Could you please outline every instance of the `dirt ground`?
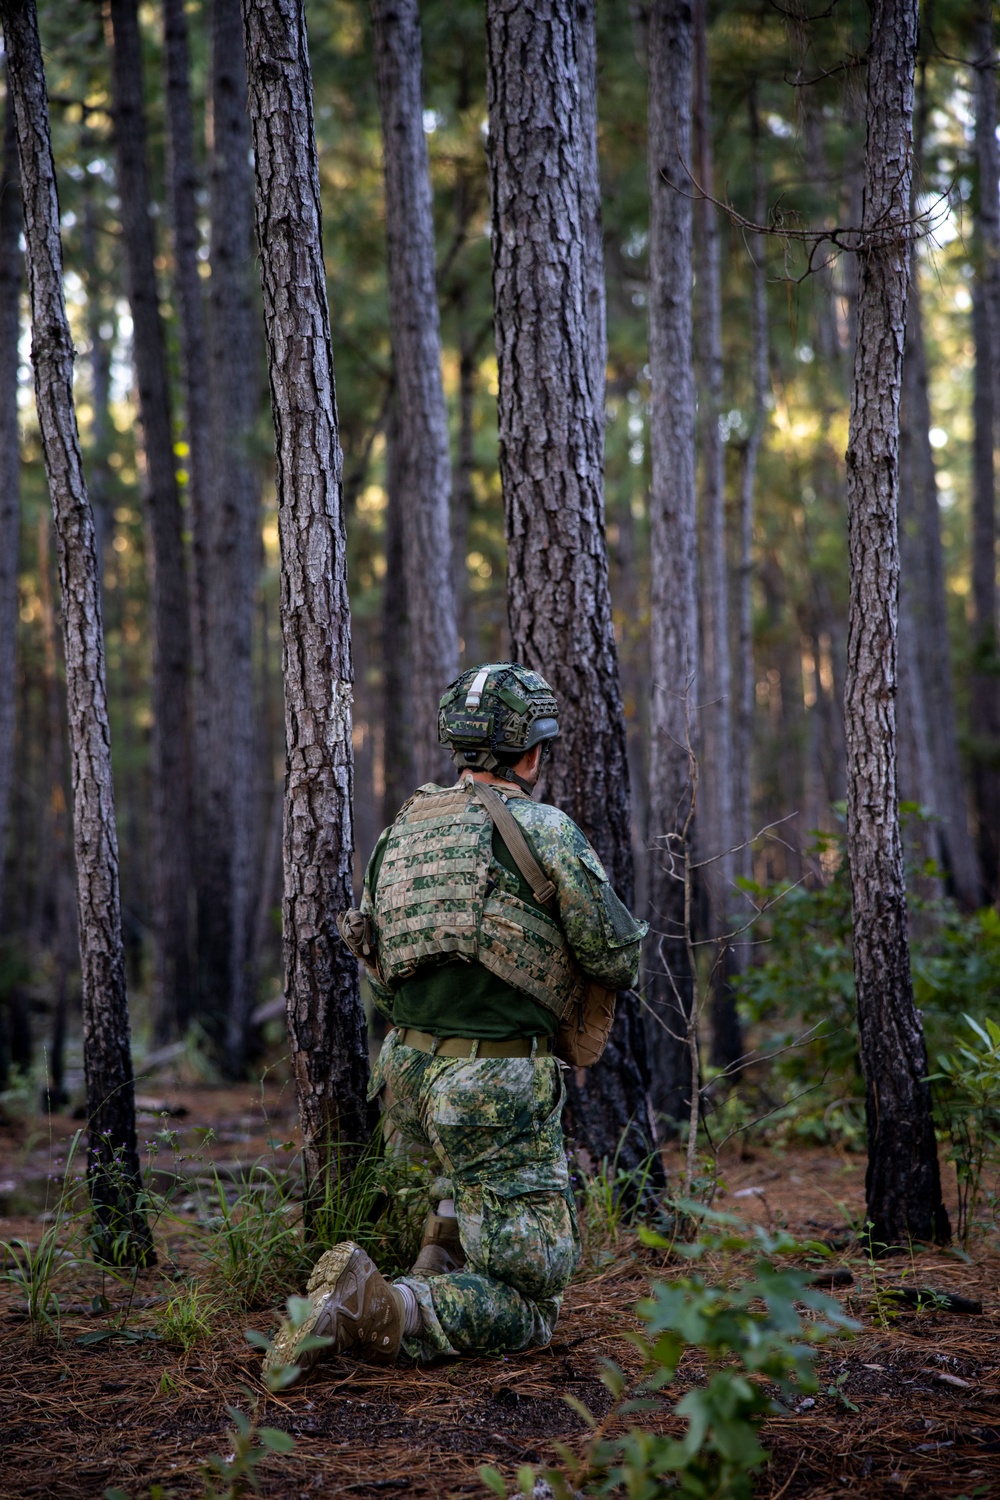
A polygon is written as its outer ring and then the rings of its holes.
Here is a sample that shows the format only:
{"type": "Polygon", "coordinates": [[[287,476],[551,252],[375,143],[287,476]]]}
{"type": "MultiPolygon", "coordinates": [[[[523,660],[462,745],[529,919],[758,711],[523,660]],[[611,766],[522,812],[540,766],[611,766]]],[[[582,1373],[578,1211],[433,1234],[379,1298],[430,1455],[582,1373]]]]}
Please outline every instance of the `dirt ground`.
{"type": "MultiPolygon", "coordinates": [[[[382,1371],[342,1357],[324,1362],[301,1388],[273,1398],[258,1383],[259,1356],[244,1341],[243,1329],[274,1326],[267,1312],[217,1319],[212,1339],[182,1354],[149,1335],[186,1255],[183,1235],[159,1237],[159,1265],[140,1276],[123,1336],[87,1344],[80,1337],[108,1328],[108,1316],[90,1310],[94,1286],[68,1274],[60,1287],[60,1332],[33,1340],[17,1288],[0,1287],[0,1497],[4,1500],[96,1500],[112,1485],[142,1500],[159,1484],[163,1495],[191,1500],[205,1492],[201,1465],[232,1452],[227,1402],[294,1436],[294,1452],[267,1457],[258,1470],[262,1493],[271,1498],[402,1495],[415,1499],[485,1495],[478,1466],[491,1463],[512,1479],[519,1465],[552,1462],[558,1440],[582,1449],[585,1425],[563,1399],[571,1394],[602,1415],[610,1400],[597,1375],[602,1356],[634,1371],[637,1355],[623,1339],[651,1277],[671,1275],[671,1268],[624,1235],[607,1264],[586,1269],[571,1287],[552,1346],[515,1356],[382,1371]]],[[[920,1311],[901,1314],[884,1328],[873,1310],[872,1268],[846,1245],[836,1262],[851,1270],[854,1284],[838,1294],[863,1331],[828,1348],[821,1360],[822,1391],[811,1405],[767,1420],[762,1436],[772,1458],[756,1484],[761,1500],[813,1500],[840,1495],[929,1497],[1000,1496],[1000,1253],[979,1240],[969,1261],[953,1251],[928,1252],[877,1269],[886,1284],[905,1282],[982,1300],[981,1315],[920,1311]]],[[[864,1158],[821,1149],[756,1149],[724,1158],[719,1207],[769,1227],[785,1226],[805,1238],[839,1240],[863,1205],[864,1158]]],[[[228,1170],[267,1154],[269,1140],[294,1140],[292,1099],[278,1090],[163,1087],[148,1103],[186,1110],[173,1120],[183,1147],[203,1150],[228,1170]]],[[[44,1126],[16,1121],[0,1124],[0,1239],[39,1240],[47,1178],[59,1174],[75,1121],[56,1117],[44,1126]]],[[[703,1376],[696,1359],[685,1358],[677,1394],[703,1376]]],[[[163,1123],[151,1109],[139,1125],[151,1138],[163,1123]]],[[[107,1293],[114,1310],[125,1294],[115,1288],[107,1293]]]]}

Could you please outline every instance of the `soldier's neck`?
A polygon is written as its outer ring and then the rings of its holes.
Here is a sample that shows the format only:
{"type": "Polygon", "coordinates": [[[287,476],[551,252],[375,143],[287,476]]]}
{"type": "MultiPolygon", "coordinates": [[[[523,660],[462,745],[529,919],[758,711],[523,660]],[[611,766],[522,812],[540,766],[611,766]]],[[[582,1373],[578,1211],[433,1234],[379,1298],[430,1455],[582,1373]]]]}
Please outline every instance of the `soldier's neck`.
{"type": "Polygon", "coordinates": [[[506,794],[517,796],[531,797],[534,790],[526,785],[521,786],[508,779],[496,777],[491,771],[478,770],[464,770],[461,775],[460,780],[471,779],[495,786],[506,794]]]}

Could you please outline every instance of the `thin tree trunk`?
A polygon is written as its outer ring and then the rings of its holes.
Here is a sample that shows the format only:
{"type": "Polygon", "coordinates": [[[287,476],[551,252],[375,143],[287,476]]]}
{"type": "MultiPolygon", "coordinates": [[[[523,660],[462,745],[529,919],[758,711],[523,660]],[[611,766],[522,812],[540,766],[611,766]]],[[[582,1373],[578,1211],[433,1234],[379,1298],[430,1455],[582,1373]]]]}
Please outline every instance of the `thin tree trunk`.
{"type": "Polygon", "coordinates": [[[410,722],[412,684],[410,680],[407,592],[404,559],[404,528],[403,513],[406,497],[401,488],[400,433],[397,400],[393,396],[386,424],[386,456],[385,573],[381,616],[383,801],[381,810],[383,827],[394,821],[403,803],[412,793],[417,777],[414,742],[410,722]]]}
{"type": "Polygon", "coordinates": [[[422,782],[452,780],[451,762],[438,742],[437,707],[442,690],[457,676],[459,656],[452,572],[450,521],[451,474],[447,411],[442,383],[439,319],[436,289],[433,208],[421,93],[421,43],[418,0],[371,0],[377,81],[383,143],[390,322],[398,408],[400,494],[406,498],[401,513],[409,637],[410,723],[418,779],[422,782]]]}
{"type": "Polygon", "coordinates": [[[189,41],[184,0],[163,0],[164,43],[163,47],[165,116],[167,131],[167,187],[173,231],[174,279],[179,321],[179,343],[188,451],[184,467],[188,474],[189,521],[191,536],[191,627],[196,761],[200,769],[204,762],[202,717],[205,710],[204,674],[207,505],[212,494],[209,380],[204,310],[198,252],[201,244],[197,198],[200,182],[196,159],[190,83],[189,41]]]}
{"type": "MultiPolygon", "coordinates": [[[[739,566],[737,582],[738,680],[733,747],[733,804],[734,842],[738,847],[734,862],[734,873],[746,880],[753,879],[752,770],[754,742],[755,686],[752,589],[755,485],[759,455],[765,431],[770,390],[765,242],[762,236],[753,236],[747,241],[751,267],[751,397],[750,428],[743,456],[739,502],[739,566]]],[[[757,223],[764,223],[767,207],[760,151],[760,126],[756,89],[752,87],[748,101],[749,129],[752,154],[753,199],[752,216],[757,223]]],[[[749,941],[737,942],[735,954],[736,965],[741,971],[749,966],[749,941]]]]}
{"type": "Polygon", "coordinates": [[[690,0],[654,0],[649,13],[649,349],[651,378],[650,629],[651,694],[649,787],[650,909],[654,937],[647,967],[647,992],[652,1010],[649,1040],[654,1055],[655,1103],[674,1122],[688,1116],[692,1084],[686,1041],[695,994],[687,940],[684,866],[691,849],[698,692],[696,574],[695,401],[692,338],[692,263],[693,217],[690,187],[693,20],[690,0]]]}
{"type": "MultiPolygon", "coordinates": [[[[610,602],[604,526],[602,424],[593,396],[593,359],[587,304],[584,166],[592,147],[582,142],[582,119],[596,117],[593,105],[581,107],[580,94],[594,84],[577,71],[577,0],[541,0],[529,10],[514,0],[490,0],[487,9],[487,79],[495,331],[499,372],[499,446],[508,548],[508,609],[513,655],[544,673],[560,698],[563,730],[543,782],[542,796],[564,809],[588,833],[625,903],[633,899],[633,870],[625,731],[610,602]]],[[[640,1020],[634,1001],[624,1001],[604,1060],[570,1082],[569,1128],[594,1159],[613,1156],[627,1130],[619,1159],[626,1167],[645,1159],[654,1149],[640,1020]]]]}
{"type": "Polygon", "coordinates": [[[81,232],[81,242],[86,290],[86,322],[89,345],[88,353],[91,387],[91,416],[88,462],[90,475],[89,490],[95,525],[95,540],[102,591],[102,611],[106,617],[106,602],[104,598],[105,548],[108,538],[111,503],[110,467],[108,462],[110,430],[111,352],[110,340],[101,332],[108,315],[106,289],[99,262],[97,245],[98,223],[92,181],[89,173],[85,173],[81,184],[84,199],[81,232]]]}
{"type": "Polygon", "coordinates": [[[204,907],[199,935],[208,1023],[227,1075],[238,1079],[246,1067],[249,1015],[254,1002],[249,963],[252,931],[251,868],[258,840],[253,757],[253,612],[258,554],[259,485],[250,447],[258,405],[258,334],[253,292],[253,187],[239,0],[212,0],[210,186],[211,220],[209,330],[213,491],[207,514],[205,681],[208,695],[205,779],[204,907]]]}
{"type": "Polygon", "coordinates": [[[899,407],[909,264],[908,232],[914,68],[917,39],[917,0],[876,0],[871,16],[864,199],[859,267],[857,336],[847,458],[851,599],[845,710],[848,762],[848,850],[852,890],[854,963],[861,1056],[865,1076],[869,1155],[866,1190],[871,1242],[876,1250],[905,1245],[911,1239],[940,1241],[949,1237],[948,1217],[942,1201],[923,1029],[914,1004],[909,962],[905,886],[896,789],[896,645],[899,569],[897,525],[899,407]]]}
{"type": "Polygon", "coordinates": [[[6,94],[2,165],[0,169],[0,913],[3,905],[3,872],[14,769],[16,706],[16,679],[20,513],[20,472],[21,456],[17,401],[19,362],[20,304],[22,261],[19,242],[23,222],[14,115],[9,85],[6,94]]]}
{"type": "Polygon", "coordinates": [[[476,375],[476,355],[474,335],[470,324],[469,285],[463,281],[455,297],[455,308],[458,325],[459,378],[459,428],[452,497],[452,559],[453,585],[460,650],[465,652],[467,661],[478,657],[477,643],[472,640],[472,613],[469,605],[468,566],[467,562],[469,525],[474,503],[473,474],[475,463],[474,440],[474,418],[476,375]]]}
{"type": "Polygon", "coordinates": [[[351,736],[352,673],[340,448],[323,253],[319,179],[303,0],[244,0],[246,54],[256,178],[256,216],[276,445],[284,654],[286,769],[283,924],[289,1033],[304,1142],[306,1182],[313,1199],[321,1191],[339,1145],[359,1144],[368,1135],[369,1115],[365,1100],[369,1064],[356,961],[339,940],[334,915],[352,905],[351,736]]]}
{"type": "MultiPolygon", "coordinates": [[[[954,894],[966,909],[973,910],[982,900],[982,884],[975,842],[969,830],[969,812],[959,748],[951,664],[940,515],[934,457],[929,438],[931,420],[918,268],[919,260],[913,252],[908,303],[902,391],[903,430],[910,445],[912,494],[909,498],[913,543],[909,558],[912,585],[910,603],[916,635],[916,647],[925,700],[934,789],[932,808],[939,818],[943,864],[954,894]]],[[[908,497],[901,493],[901,512],[908,497]]]]}
{"type": "MultiPolygon", "coordinates": [[[[197,195],[200,187],[191,96],[188,28],[184,0],[163,0],[163,58],[167,156],[167,190],[173,234],[174,274],[187,453],[183,467],[187,470],[188,523],[190,534],[189,602],[192,668],[191,687],[192,756],[196,771],[193,787],[194,888],[197,917],[197,957],[196,992],[212,1009],[211,981],[204,971],[205,934],[211,930],[214,918],[206,815],[210,692],[206,680],[208,541],[209,507],[215,492],[212,474],[210,390],[204,300],[199,265],[200,232],[197,195]]],[[[187,1027],[191,1012],[162,995],[156,998],[166,1001],[153,1015],[156,1041],[162,1043],[187,1027]]]]}
{"type": "Polygon", "coordinates": [[[50,542],[51,517],[39,511],[37,530],[37,571],[43,647],[45,779],[44,792],[44,862],[40,870],[49,917],[46,935],[51,977],[49,1043],[45,1100],[49,1113],[69,1101],[63,1089],[69,972],[78,943],[75,924],[67,799],[66,735],[60,698],[59,659],[50,542]]]}
{"type": "Polygon", "coordinates": [[[1000,418],[1000,151],[997,144],[996,51],[992,0],[979,0],[975,37],[974,96],[978,174],[978,210],[976,218],[979,264],[974,290],[974,333],[976,349],[974,400],[972,555],[972,606],[973,670],[971,688],[971,723],[973,746],[973,785],[978,824],[978,849],[982,872],[990,901],[1000,898],[1000,646],[997,629],[996,541],[997,537],[995,452],[1000,418]]]}
{"type": "Polygon", "coordinates": [[[732,947],[722,936],[729,930],[733,903],[735,835],[733,822],[732,735],[733,724],[725,512],[725,455],[720,427],[723,393],[720,238],[713,193],[713,135],[709,75],[706,0],[695,0],[695,102],[698,178],[704,195],[697,202],[695,247],[700,269],[697,284],[696,358],[701,368],[699,422],[703,472],[700,523],[701,583],[700,676],[701,762],[698,836],[697,841],[707,919],[707,935],[718,940],[712,972],[712,1063],[723,1068],[735,1062],[743,1052],[742,1031],[731,987],[734,958],[732,947]]]}
{"type": "Polygon", "coordinates": [[[169,1006],[181,1016],[189,1012],[191,989],[189,886],[192,868],[190,842],[192,804],[189,705],[190,631],[180,500],[177,486],[165,341],[159,306],[147,166],[142,57],[137,0],[110,0],[112,36],[115,139],[127,286],[133,322],[133,347],[147,479],[146,518],[150,549],[153,725],[151,764],[151,812],[154,907],[154,1008],[159,1015],[169,1006]]]}
{"type": "Polygon", "coordinates": [[[73,815],[83,998],[84,1058],[87,1086],[89,1138],[88,1181],[99,1229],[99,1253],[120,1263],[147,1263],[154,1258],[149,1230],[138,1204],[140,1182],[119,896],[118,866],[99,583],[92,516],[84,478],[72,392],[73,347],[63,295],[59,213],[42,60],[34,3],[29,0],[0,0],[0,9],[16,116],[25,218],[37,407],[57,537],[64,632],[73,793],[73,815]]]}
{"type": "Polygon", "coordinates": [[[583,276],[591,377],[591,399],[601,432],[602,462],[607,354],[607,325],[600,172],[598,146],[597,75],[597,53],[595,23],[595,0],[577,0],[576,54],[580,85],[581,185],[581,216],[584,238],[583,276]]]}

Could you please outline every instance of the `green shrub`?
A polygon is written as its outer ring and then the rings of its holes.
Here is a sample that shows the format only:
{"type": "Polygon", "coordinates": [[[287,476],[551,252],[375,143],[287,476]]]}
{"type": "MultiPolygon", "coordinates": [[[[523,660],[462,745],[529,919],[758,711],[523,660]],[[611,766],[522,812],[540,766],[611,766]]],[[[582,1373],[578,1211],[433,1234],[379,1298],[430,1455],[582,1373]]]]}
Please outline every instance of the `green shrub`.
{"type": "MultiPolygon", "coordinates": [[[[752,1279],[730,1286],[710,1284],[698,1273],[653,1284],[650,1296],[637,1304],[644,1331],[630,1336],[643,1355],[643,1375],[632,1388],[618,1366],[606,1361],[603,1378],[614,1399],[609,1415],[600,1421],[576,1399],[567,1398],[593,1433],[582,1459],[560,1444],[562,1467],[544,1473],[558,1500],[567,1500],[576,1491],[592,1496],[626,1495],[632,1500],[658,1500],[668,1492],[690,1500],[749,1500],[753,1473],[767,1458],[757,1432],[766,1413],[779,1409],[766,1384],[792,1400],[816,1391],[815,1344],[833,1335],[855,1327],[835,1300],[811,1287],[806,1272],[775,1265],[775,1256],[804,1248],[785,1238],[773,1238],[758,1228],[752,1235],[736,1231],[733,1219],[700,1211],[717,1229],[683,1252],[694,1259],[711,1249],[728,1253],[753,1246],[759,1254],[752,1279]],[[707,1380],[691,1389],[674,1405],[666,1406],[656,1394],[674,1382],[682,1357],[691,1349],[705,1356],[707,1380]],[[687,1421],[681,1438],[663,1435],[637,1424],[624,1436],[607,1437],[608,1429],[623,1415],[652,1412],[676,1414],[687,1421]],[[814,1314],[803,1318],[802,1307],[814,1314]]],[[[502,1476],[494,1469],[481,1470],[483,1480],[497,1495],[506,1493],[502,1476]]],[[[642,1230],[642,1238],[652,1249],[668,1249],[668,1241],[654,1231],[642,1230]]],[[[527,1468],[517,1474],[522,1493],[530,1494],[537,1475],[527,1468]]]]}
{"type": "Polygon", "coordinates": [[[958,1191],[958,1232],[963,1245],[967,1245],[982,1191],[983,1174],[988,1161],[996,1161],[1000,1151],[1000,1025],[988,1018],[982,1025],[967,1014],[964,1019],[972,1034],[967,1045],[960,1045],[955,1052],[938,1054],[938,1071],[931,1075],[931,1081],[937,1083],[936,1102],[938,1118],[950,1142],[949,1159],[955,1166],[958,1191]]]}
{"type": "MultiPolygon", "coordinates": [[[[770,1065],[772,1097],[777,1087],[779,1107],[768,1118],[769,1127],[784,1125],[798,1135],[821,1141],[833,1139],[864,1147],[863,1084],[858,1053],[851,940],[851,902],[846,854],[842,835],[821,834],[810,851],[831,873],[827,882],[746,886],[763,913],[753,935],[764,960],[741,976],[736,985],[741,1011],[763,1033],[759,1045],[770,1065]]],[[[910,944],[915,1001],[922,1016],[929,1054],[950,1046],[963,1011],[982,1020],[1000,993],[1000,915],[993,908],[965,915],[949,900],[928,900],[915,893],[919,885],[911,871],[909,904],[916,921],[910,944]]],[[[915,809],[903,809],[909,818],[920,815],[915,809]]]]}

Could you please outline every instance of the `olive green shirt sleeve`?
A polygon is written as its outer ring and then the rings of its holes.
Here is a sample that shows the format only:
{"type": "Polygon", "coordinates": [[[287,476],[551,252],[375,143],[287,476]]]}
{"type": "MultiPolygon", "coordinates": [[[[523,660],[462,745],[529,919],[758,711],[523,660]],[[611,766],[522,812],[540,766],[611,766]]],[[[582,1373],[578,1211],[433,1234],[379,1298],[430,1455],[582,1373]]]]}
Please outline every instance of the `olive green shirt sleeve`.
{"type": "Polygon", "coordinates": [[[637,983],[642,941],[648,930],[648,924],[634,918],[616,894],[600,860],[582,831],[567,815],[552,806],[510,796],[507,805],[520,824],[542,868],[556,887],[558,914],[571,951],[584,973],[613,989],[629,989],[637,983]]]}

